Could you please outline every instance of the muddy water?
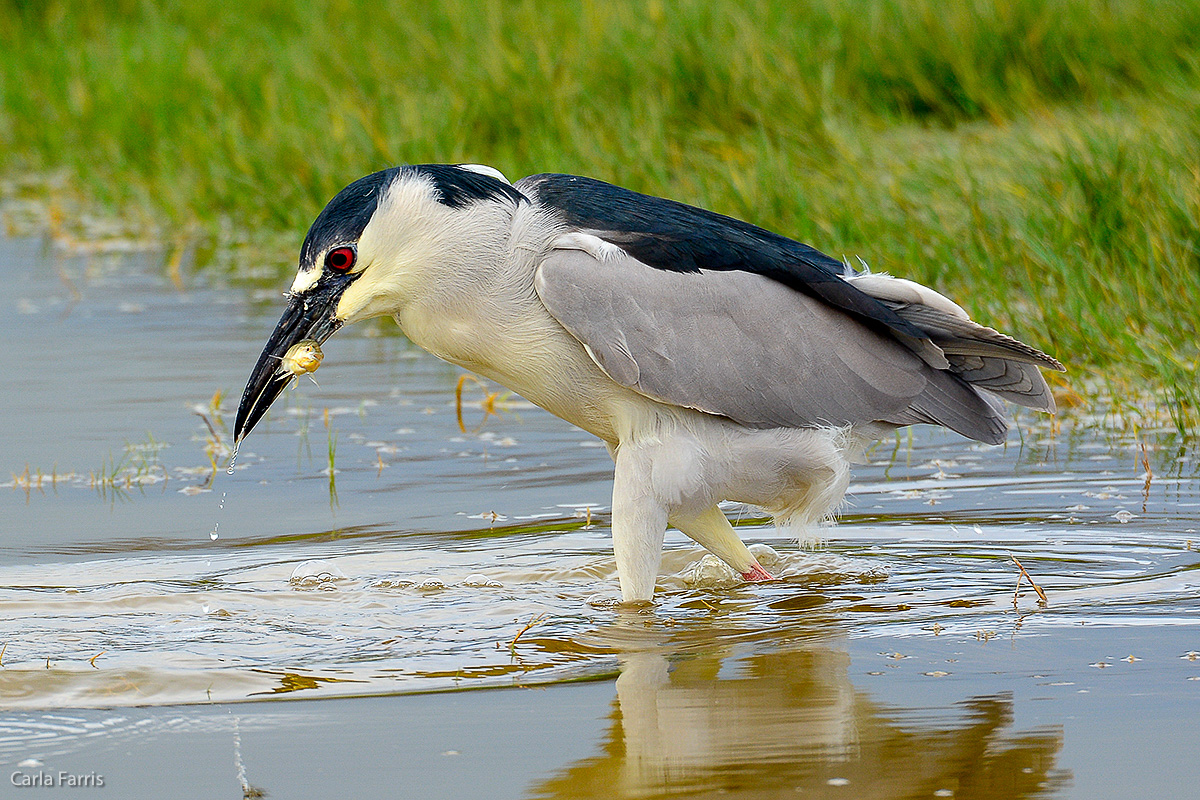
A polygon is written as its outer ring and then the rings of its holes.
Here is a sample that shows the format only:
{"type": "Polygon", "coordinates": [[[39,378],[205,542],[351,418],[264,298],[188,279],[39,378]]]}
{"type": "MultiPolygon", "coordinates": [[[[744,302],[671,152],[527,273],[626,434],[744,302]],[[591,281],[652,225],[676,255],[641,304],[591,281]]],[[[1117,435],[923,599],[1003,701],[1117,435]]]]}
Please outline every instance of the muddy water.
{"type": "Polygon", "coordinates": [[[114,258],[62,256],[34,241],[0,241],[0,398],[0,795],[39,775],[74,776],[80,794],[98,777],[124,797],[156,796],[186,784],[196,797],[230,797],[254,785],[276,796],[549,797],[1200,797],[1200,451],[1168,429],[1126,432],[1104,417],[1048,422],[1024,415],[1004,448],[983,447],[925,428],[881,444],[858,470],[845,515],[819,547],[800,550],[746,508],[728,508],[780,582],[749,587],[716,567],[683,537],[670,534],[654,609],[620,609],[607,527],[611,462],[590,437],[492,386],[464,383],[461,431],[454,394],[462,372],[419,352],[385,325],[360,326],[330,340],[317,383],[302,379],[244,445],[228,476],[228,415],[281,306],[277,294],[167,280],[156,255],[114,258]],[[1014,556],[1046,593],[1046,605],[1022,580],[1014,556]]]}

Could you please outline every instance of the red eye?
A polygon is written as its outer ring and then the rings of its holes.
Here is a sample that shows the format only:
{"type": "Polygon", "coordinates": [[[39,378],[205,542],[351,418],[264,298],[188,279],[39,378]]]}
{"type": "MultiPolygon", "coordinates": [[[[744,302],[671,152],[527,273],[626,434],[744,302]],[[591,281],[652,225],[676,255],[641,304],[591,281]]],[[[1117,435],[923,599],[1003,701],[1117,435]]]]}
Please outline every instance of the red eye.
{"type": "Polygon", "coordinates": [[[329,252],[326,257],[325,262],[328,267],[333,270],[339,272],[346,272],[354,265],[356,258],[356,254],[354,249],[350,247],[339,247],[329,252]]]}

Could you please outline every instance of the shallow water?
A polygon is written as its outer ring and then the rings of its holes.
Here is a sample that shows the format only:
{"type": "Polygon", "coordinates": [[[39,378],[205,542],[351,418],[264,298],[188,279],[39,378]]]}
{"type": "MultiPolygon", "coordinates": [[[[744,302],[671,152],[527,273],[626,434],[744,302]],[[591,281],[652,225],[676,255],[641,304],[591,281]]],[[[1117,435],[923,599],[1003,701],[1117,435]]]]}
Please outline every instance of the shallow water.
{"type": "Polygon", "coordinates": [[[99,774],[123,796],[155,796],[178,780],[223,798],[252,783],[279,797],[370,796],[404,784],[414,797],[655,797],[677,795],[868,797],[1105,797],[1200,796],[1200,610],[1200,451],[1168,430],[1120,431],[1102,418],[1055,423],[1024,415],[1004,448],[983,447],[926,427],[882,444],[858,468],[844,517],[818,547],[800,549],[745,508],[729,507],[780,582],[748,586],[712,566],[686,538],[670,533],[654,609],[620,609],[607,525],[612,462],[594,439],[528,404],[468,380],[460,431],[454,394],[462,372],[416,350],[386,324],[359,326],[329,340],[316,384],[302,379],[244,444],[233,474],[226,475],[228,428],[243,383],[282,306],[277,293],[169,282],[156,256],[67,257],[31,240],[0,241],[2,408],[0,419],[0,758],[9,774],[99,774]],[[1048,595],[1045,606],[1023,581],[1013,556],[1048,595]],[[164,761],[178,766],[165,778],[150,769],[164,761]]]}

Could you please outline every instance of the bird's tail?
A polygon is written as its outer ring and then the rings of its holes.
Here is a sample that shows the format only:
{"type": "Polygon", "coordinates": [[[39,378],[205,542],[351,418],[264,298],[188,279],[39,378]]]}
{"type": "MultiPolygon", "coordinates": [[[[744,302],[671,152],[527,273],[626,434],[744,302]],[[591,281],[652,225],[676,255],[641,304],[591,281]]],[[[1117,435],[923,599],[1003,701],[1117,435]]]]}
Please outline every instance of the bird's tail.
{"type": "Polygon", "coordinates": [[[1011,402],[1041,411],[1053,412],[1055,407],[1053,396],[1040,372],[1042,368],[1064,372],[1064,367],[1058,360],[1035,348],[988,327],[972,322],[962,308],[934,290],[913,282],[884,275],[867,273],[848,278],[856,287],[879,300],[898,315],[925,333],[944,355],[946,363],[933,365],[951,372],[970,385],[986,389],[1011,402]]]}
{"type": "Polygon", "coordinates": [[[973,322],[962,308],[934,290],[913,282],[880,274],[864,273],[846,278],[858,288],[878,300],[925,334],[929,339],[911,348],[932,367],[955,378],[954,382],[976,396],[971,398],[948,382],[940,382],[929,397],[921,398],[911,411],[918,415],[982,441],[1001,441],[1007,425],[1000,404],[973,390],[981,389],[1016,404],[1052,414],[1055,410],[1054,398],[1040,370],[1064,371],[1059,361],[1037,349],[988,327],[973,322]],[[931,342],[936,350],[929,356],[931,342]]]}

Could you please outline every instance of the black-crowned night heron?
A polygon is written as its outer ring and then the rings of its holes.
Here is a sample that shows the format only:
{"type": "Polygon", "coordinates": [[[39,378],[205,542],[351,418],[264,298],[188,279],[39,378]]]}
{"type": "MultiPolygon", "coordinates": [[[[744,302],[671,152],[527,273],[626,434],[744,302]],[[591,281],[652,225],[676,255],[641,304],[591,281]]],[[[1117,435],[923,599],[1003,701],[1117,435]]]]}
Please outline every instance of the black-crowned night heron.
{"type": "Polygon", "coordinates": [[[933,290],[907,280],[849,269],[813,248],[733,218],[582,177],[552,174],[529,176],[512,185],[495,169],[479,166],[420,165],[391,168],[359,179],[337,194],[318,216],[304,241],[288,306],[252,372],[237,414],[235,437],[240,443],[292,378],[279,363],[302,340],[322,342],[346,324],[381,315],[392,316],[410,340],[438,357],[496,381],[604,441],[615,462],[611,530],[622,595],[627,602],[652,598],[665,529],[673,525],[752,581],[770,578],[736,534],[717,504],[725,499],[759,506],[799,534],[834,513],[849,483],[849,463],[862,447],[901,426],[931,422],[988,444],[1003,442],[1008,426],[1000,399],[1051,412],[1055,402],[1038,368],[1063,369],[1058,360],[971,320],[961,307],[933,290]]]}

